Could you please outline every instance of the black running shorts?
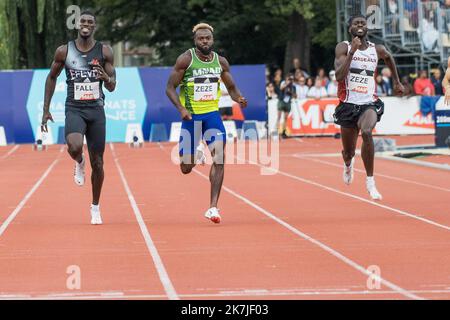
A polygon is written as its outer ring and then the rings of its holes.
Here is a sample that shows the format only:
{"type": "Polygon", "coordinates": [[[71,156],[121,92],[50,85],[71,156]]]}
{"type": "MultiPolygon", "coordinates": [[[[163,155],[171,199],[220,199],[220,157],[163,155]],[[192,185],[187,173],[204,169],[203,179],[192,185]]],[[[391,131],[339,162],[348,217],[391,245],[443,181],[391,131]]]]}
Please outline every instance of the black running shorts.
{"type": "Polygon", "coordinates": [[[377,114],[377,122],[379,122],[384,112],[384,103],[379,99],[371,104],[361,105],[357,105],[349,103],[342,102],[336,107],[334,115],[334,122],[342,127],[349,128],[357,128],[358,121],[362,114],[369,109],[374,110],[377,114]]]}
{"type": "Polygon", "coordinates": [[[101,153],[103,153],[105,148],[106,130],[106,120],[104,108],[103,106],[95,106],[89,107],[85,106],[81,107],[66,106],[65,113],[66,117],[65,122],[65,137],[72,133],[80,133],[86,136],[86,140],[89,150],[101,153]]]}

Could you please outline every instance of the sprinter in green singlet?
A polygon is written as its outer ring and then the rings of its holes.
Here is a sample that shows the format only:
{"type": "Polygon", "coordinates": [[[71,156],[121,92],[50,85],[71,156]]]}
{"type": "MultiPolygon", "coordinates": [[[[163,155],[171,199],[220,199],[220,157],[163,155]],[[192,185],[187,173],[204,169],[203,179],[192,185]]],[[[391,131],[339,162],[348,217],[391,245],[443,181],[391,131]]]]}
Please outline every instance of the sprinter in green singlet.
{"type": "Polygon", "coordinates": [[[213,29],[209,24],[201,23],[193,28],[195,48],[190,49],[178,57],[167,84],[166,94],[180,113],[183,122],[180,138],[180,148],[179,153],[181,161],[180,167],[183,174],[189,174],[198,162],[204,162],[205,157],[201,141],[205,139],[213,159],[213,163],[210,173],[211,190],[210,207],[205,213],[205,217],[215,223],[221,223],[221,218],[217,205],[224,177],[226,132],[219,112],[220,82],[223,81],[232,99],[237,102],[243,107],[247,107],[247,102],[235,84],[231,75],[229,63],[225,58],[220,56],[212,50],[214,42],[213,29]],[[179,97],[175,90],[181,84],[179,97]]]}

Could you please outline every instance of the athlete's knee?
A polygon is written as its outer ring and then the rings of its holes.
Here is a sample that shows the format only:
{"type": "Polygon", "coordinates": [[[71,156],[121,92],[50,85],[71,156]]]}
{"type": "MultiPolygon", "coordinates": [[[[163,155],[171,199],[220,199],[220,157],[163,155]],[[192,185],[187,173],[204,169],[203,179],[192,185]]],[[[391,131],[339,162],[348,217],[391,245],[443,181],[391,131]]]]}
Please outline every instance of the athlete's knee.
{"type": "Polygon", "coordinates": [[[81,154],[82,153],[83,145],[82,143],[73,142],[69,142],[67,143],[68,147],[68,151],[71,156],[76,156],[81,154]]]}
{"type": "Polygon", "coordinates": [[[342,154],[345,160],[346,159],[352,159],[355,155],[355,150],[344,150],[343,149],[342,154]]]}
{"type": "Polygon", "coordinates": [[[91,167],[92,165],[92,170],[96,172],[100,172],[103,171],[104,163],[103,159],[100,157],[96,157],[92,160],[91,167]]]}
{"type": "Polygon", "coordinates": [[[361,130],[361,134],[364,141],[370,141],[368,140],[372,139],[372,128],[362,128],[361,130]]]}

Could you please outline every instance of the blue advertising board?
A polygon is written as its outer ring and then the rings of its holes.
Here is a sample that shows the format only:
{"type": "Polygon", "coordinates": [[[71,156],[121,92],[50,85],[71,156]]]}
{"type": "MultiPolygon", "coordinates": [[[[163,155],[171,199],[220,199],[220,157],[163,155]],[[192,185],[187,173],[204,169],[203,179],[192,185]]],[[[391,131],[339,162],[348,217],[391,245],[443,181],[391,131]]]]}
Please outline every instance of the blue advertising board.
{"type": "MultiPolygon", "coordinates": [[[[172,123],[180,121],[180,115],[165,94],[167,81],[171,71],[170,67],[152,67],[148,68],[117,68],[117,89],[111,93],[105,89],[105,110],[107,121],[107,132],[106,141],[111,142],[121,142],[125,140],[127,125],[133,123],[140,123],[143,129],[144,138],[148,140],[152,124],[164,124],[168,134],[172,123]]],[[[33,143],[41,121],[45,87],[45,83],[49,70],[42,69],[31,71],[22,71],[0,72],[0,126],[4,126],[8,143],[33,143]]],[[[242,111],[246,120],[266,121],[267,117],[265,95],[265,65],[249,65],[247,66],[232,66],[231,71],[236,83],[249,102],[249,106],[242,111]]],[[[66,81],[64,71],[58,78],[50,109],[55,123],[49,122],[53,137],[53,141],[58,141],[58,133],[64,126],[65,117],[66,81]]]]}

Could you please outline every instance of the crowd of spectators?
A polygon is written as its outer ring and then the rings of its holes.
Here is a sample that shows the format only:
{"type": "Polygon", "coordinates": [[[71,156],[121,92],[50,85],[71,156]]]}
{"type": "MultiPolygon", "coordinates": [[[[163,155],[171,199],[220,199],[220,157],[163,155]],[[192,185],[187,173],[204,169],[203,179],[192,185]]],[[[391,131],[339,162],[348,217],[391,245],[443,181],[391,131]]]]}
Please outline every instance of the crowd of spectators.
{"type": "MultiPolygon", "coordinates": [[[[335,71],[332,70],[327,73],[324,68],[319,68],[313,75],[309,75],[306,70],[302,69],[296,58],[293,64],[294,67],[284,76],[282,68],[275,68],[273,72],[268,69],[266,75],[266,95],[267,99],[277,99],[284,104],[289,104],[294,99],[313,99],[334,98],[338,98],[338,83],[335,76],[335,71]]],[[[401,76],[401,82],[405,88],[405,92],[404,96],[412,96],[417,95],[426,96],[443,95],[442,80],[443,74],[440,69],[433,69],[430,73],[430,78],[427,70],[422,70],[417,74],[405,75],[401,76]]],[[[389,68],[385,67],[380,70],[375,78],[376,82],[376,92],[379,97],[393,96],[394,92],[392,74],[389,68]]]]}

